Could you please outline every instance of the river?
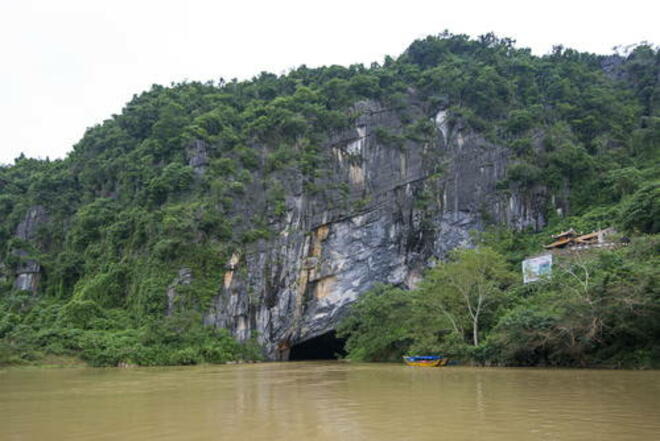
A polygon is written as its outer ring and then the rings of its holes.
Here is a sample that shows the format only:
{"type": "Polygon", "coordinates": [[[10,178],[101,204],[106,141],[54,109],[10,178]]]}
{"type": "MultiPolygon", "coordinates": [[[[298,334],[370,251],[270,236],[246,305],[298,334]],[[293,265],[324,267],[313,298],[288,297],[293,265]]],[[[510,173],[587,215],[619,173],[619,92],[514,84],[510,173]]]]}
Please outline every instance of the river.
{"type": "Polygon", "coordinates": [[[449,367],[445,368],[415,368],[394,364],[356,364],[337,362],[293,362],[217,366],[121,369],[115,368],[0,369],[0,440],[120,440],[124,441],[141,440],[270,440],[416,440],[505,440],[509,441],[552,440],[660,440],[660,371],[563,370],[449,367]]]}

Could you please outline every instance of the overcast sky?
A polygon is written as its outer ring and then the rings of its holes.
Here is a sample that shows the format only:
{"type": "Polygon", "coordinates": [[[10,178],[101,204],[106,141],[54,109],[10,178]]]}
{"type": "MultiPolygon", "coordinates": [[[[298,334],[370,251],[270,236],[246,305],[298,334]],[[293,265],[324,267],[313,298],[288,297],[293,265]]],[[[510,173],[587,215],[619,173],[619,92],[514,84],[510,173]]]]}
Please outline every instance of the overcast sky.
{"type": "Polygon", "coordinates": [[[247,79],[263,70],[279,73],[300,65],[369,63],[400,54],[414,39],[448,30],[475,36],[492,31],[516,39],[519,46],[530,47],[536,55],[546,54],[555,44],[598,53],[610,53],[614,45],[627,45],[646,40],[655,44],[660,44],[660,2],[651,0],[600,1],[562,0],[532,1],[407,0],[391,1],[332,0],[322,1],[273,0],[269,1],[176,0],[0,0],[0,163],[9,163],[22,152],[31,157],[63,157],[80,138],[86,129],[119,112],[132,95],[149,88],[153,83],[164,84],[185,80],[247,79]]]}

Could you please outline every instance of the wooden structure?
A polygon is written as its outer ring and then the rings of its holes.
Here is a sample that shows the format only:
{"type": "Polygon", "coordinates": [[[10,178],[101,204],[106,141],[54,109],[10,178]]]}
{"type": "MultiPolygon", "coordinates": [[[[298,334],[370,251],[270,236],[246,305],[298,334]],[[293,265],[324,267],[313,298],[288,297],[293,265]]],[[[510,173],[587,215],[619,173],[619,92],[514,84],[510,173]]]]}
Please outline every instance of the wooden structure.
{"type": "Polygon", "coordinates": [[[580,250],[594,248],[611,248],[620,245],[626,245],[623,241],[616,242],[607,239],[607,237],[616,232],[613,228],[606,228],[586,234],[579,235],[573,229],[551,236],[555,241],[543,247],[551,251],[563,249],[580,250]]]}
{"type": "Polygon", "coordinates": [[[570,229],[570,230],[551,236],[555,241],[549,245],[543,246],[547,249],[558,248],[562,248],[566,246],[570,246],[578,236],[574,229],[570,229]]]}

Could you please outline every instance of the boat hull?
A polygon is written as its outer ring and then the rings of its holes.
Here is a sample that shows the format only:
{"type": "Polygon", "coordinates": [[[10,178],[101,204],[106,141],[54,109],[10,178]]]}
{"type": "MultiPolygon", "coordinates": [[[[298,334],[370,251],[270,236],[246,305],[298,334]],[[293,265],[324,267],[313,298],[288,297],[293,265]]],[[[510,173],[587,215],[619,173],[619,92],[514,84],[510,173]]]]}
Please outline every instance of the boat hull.
{"type": "Polygon", "coordinates": [[[448,359],[444,357],[426,359],[415,357],[403,357],[404,361],[408,366],[421,367],[439,367],[446,366],[448,362],[448,359]]]}

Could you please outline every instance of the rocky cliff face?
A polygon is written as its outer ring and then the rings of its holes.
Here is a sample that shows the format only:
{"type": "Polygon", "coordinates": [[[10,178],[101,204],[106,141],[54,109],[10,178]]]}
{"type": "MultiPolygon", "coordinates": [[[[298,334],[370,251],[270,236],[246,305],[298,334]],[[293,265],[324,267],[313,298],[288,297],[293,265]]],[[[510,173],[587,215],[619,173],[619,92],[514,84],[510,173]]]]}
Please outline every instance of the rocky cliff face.
{"type": "MultiPolygon", "coordinates": [[[[507,149],[491,143],[457,123],[452,123],[443,110],[432,118],[433,134],[426,136],[402,136],[409,126],[403,121],[428,121],[425,110],[413,98],[404,116],[373,101],[356,104],[358,115],[355,127],[333,136],[324,148],[324,172],[312,180],[316,192],[302,191],[307,178],[294,170],[283,170],[274,178],[286,188],[286,213],[281,219],[271,219],[270,228],[278,232],[274,238],[260,241],[233,255],[226,269],[223,286],[205,317],[206,324],[226,327],[242,341],[256,334],[272,359],[286,359],[293,345],[332,330],[347,308],[358,296],[379,282],[414,287],[425,268],[454,248],[470,245],[470,230],[481,229],[485,221],[502,223],[517,228],[543,226],[542,194],[500,194],[495,186],[505,175],[510,159],[507,149]]],[[[249,188],[244,206],[235,208],[247,217],[262,204],[268,186],[258,182],[249,188]]]]}
{"type": "MultiPolygon", "coordinates": [[[[32,291],[33,293],[37,291],[40,278],[41,266],[35,259],[29,257],[28,251],[24,249],[17,249],[12,253],[20,259],[16,269],[16,277],[14,283],[14,289],[19,290],[32,291]]],[[[29,208],[24,218],[19,224],[14,237],[26,242],[30,245],[35,245],[37,238],[37,233],[40,226],[48,221],[47,213],[44,207],[40,206],[34,206],[29,208]]]]}

